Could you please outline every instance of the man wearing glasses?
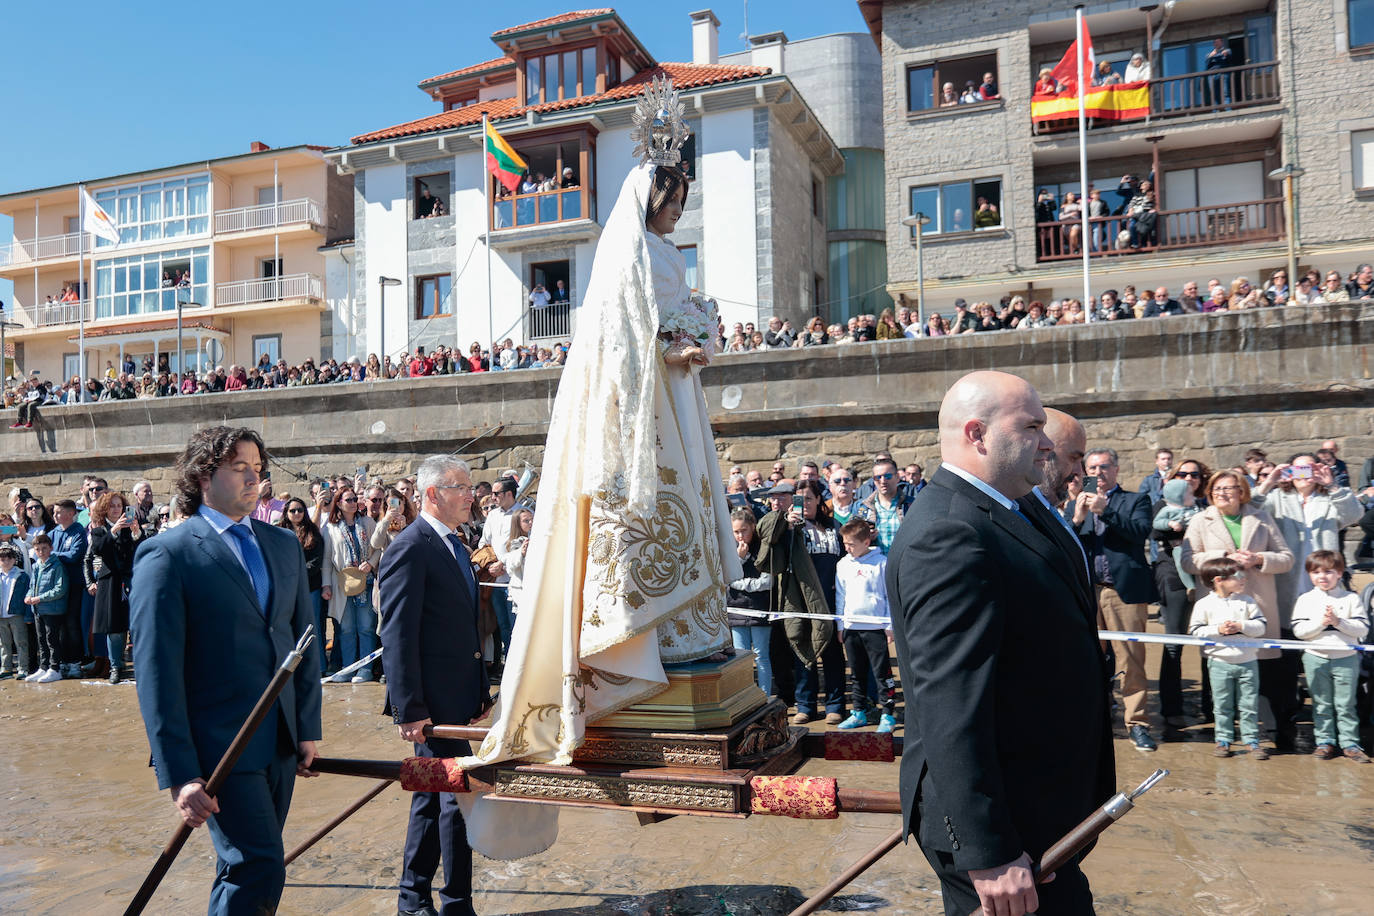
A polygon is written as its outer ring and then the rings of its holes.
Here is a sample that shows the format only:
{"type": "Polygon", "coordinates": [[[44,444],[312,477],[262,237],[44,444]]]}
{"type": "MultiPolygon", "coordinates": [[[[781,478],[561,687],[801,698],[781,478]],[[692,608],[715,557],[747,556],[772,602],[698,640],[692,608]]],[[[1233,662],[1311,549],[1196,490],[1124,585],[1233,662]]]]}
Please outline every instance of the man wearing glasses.
{"type": "Polygon", "coordinates": [[[873,492],[862,503],[872,514],[871,519],[877,530],[876,544],[886,556],[913,498],[902,493],[896,463],[889,457],[882,457],[875,461],[873,471],[873,492]]]}
{"type": "MultiPolygon", "coordinates": [[[[1116,451],[1102,446],[1088,452],[1085,458],[1085,490],[1076,498],[1073,520],[1088,556],[1098,603],[1098,626],[1102,629],[1143,633],[1146,626],[1148,605],[1158,600],[1153,575],[1144,558],[1144,545],[1152,530],[1151,504],[1148,494],[1127,492],[1118,485],[1119,465],[1116,451]]],[[[1145,646],[1138,642],[1114,642],[1115,676],[1120,676],[1125,723],[1136,750],[1153,753],[1158,747],[1149,734],[1146,701],[1145,646]]]]}

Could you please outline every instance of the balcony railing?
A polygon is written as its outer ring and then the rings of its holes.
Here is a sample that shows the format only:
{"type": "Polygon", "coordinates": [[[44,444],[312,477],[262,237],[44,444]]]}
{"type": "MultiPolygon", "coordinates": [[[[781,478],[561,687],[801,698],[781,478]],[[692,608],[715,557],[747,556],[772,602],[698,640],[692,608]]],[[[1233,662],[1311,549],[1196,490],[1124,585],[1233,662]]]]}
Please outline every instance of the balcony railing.
{"type": "MultiPolygon", "coordinates": [[[[1227,111],[1274,103],[1280,100],[1279,70],[1274,62],[1266,62],[1149,80],[1150,120],[1199,115],[1219,111],[1227,111]]],[[[1078,129],[1075,117],[1035,124],[1036,134],[1054,133],[1078,129]]],[[[1089,120],[1089,129],[1102,129],[1124,122],[1116,120],[1089,120]]],[[[1125,123],[1137,123],[1145,118],[1138,118],[1125,123]]]]}
{"type": "MultiPolygon", "coordinates": [[[[81,233],[75,232],[54,236],[48,236],[25,240],[16,239],[6,245],[0,245],[0,268],[42,260],[78,256],[81,250],[81,233]]],[[[85,249],[88,253],[93,247],[93,239],[87,234],[85,241],[85,249]]]]}
{"type": "MultiPolygon", "coordinates": [[[[1087,243],[1092,257],[1127,255],[1221,245],[1233,245],[1277,240],[1284,236],[1283,199],[1267,199],[1258,201],[1207,207],[1155,211],[1153,231],[1147,222],[1143,224],[1126,215],[1090,218],[1087,243]]],[[[1081,220],[1037,223],[1037,259],[1042,262],[1073,259],[1082,257],[1081,220]]]]}
{"type": "Polygon", "coordinates": [[[216,306],[228,306],[306,298],[323,299],[323,285],[320,277],[312,274],[296,274],[279,277],[221,283],[216,286],[216,306]]]}
{"type": "Polygon", "coordinates": [[[22,322],[31,327],[49,327],[61,325],[75,325],[79,323],[83,312],[85,322],[93,320],[92,302],[88,299],[80,302],[43,304],[18,309],[21,316],[28,321],[22,322]]]}
{"type": "Polygon", "coordinates": [[[505,229],[558,222],[583,218],[586,214],[583,197],[583,187],[524,194],[496,200],[492,205],[492,229],[505,229]]]}
{"type": "Polygon", "coordinates": [[[530,309],[528,316],[527,338],[533,340],[569,339],[571,335],[570,320],[570,303],[560,302],[537,309],[530,309]]]}
{"type": "Polygon", "coordinates": [[[300,198],[259,205],[218,211],[215,214],[215,233],[222,234],[252,231],[296,224],[320,225],[323,221],[321,204],[309,198],[300,198]]]}

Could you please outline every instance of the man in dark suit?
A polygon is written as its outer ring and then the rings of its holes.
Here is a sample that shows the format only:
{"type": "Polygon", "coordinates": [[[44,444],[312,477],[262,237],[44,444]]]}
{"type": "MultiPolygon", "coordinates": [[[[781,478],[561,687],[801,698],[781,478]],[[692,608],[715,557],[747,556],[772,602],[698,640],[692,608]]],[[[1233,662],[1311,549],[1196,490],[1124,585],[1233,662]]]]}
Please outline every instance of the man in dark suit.
{"type": "Polygon", "coordinates": [[[900,784],[905,824],[941,881],[946,914],[965,916],[982,905],[995,913],[1091,914],[1093,897],[1076,861],[1059,870],[1053,882],[1036,888],[1030,864],[1113,793],[1114,773],[1103,664],[1096,636],[1096,609],[1083,557],[1069,532],[1031,491],[1040,482],[1053,445],[1044,433],[1046,414],[1034,389],[1018,377],[996,372],[974,372],[955,383],[940,406],[939,423],[942,464],[910,509],[888,555],[887,577],[897,653],[909,710],[900,784]]]}
{"type": "Polygon", "coordinates": [[[177,462],[177,492],[193,515],[176,528],[143,542],[136,555],[130,597],[138,698],[151,747],[159,788],[169,789],[180,816],[193,828],[207,822],[218,858],[209,905],[210,914],[258,916],[275,912],[285,881],[282,835],[296,775],[308,776],[322,728],[317,638],[215,798],[205,793],[204,782],[236,735],[282,662],[314,618],[303,552],[291,532],[251,519],[267,454],[258,434],[247,428],[210,427],[194,433],[177,462]]]}
{"type": "MultiPolygon", "coordinates": [[[[465,725],[482,717],[490,705],[489,685],[478,634],[476,581],[469,556],[456,531],[469,520],[474,494],[467,466],[453,457],[437,456],[424,460],[417,473],[423,508],[418,519],[397,535],[386,551],[380,566],[381,635],[389,705],[402,739],[413,742],[416,756],[457,757],[471,754],[468,742],[424,737],[423,728],[427,724],[465,725]]],[[[435,913],[431,888],[442,855],[445,883],[439,891],[439,913],[445,916],[475,916],[472,901],[472,856],[463,818],[452,793],[413,793],[397,907],[401,915],[435,913]]]]}
{"type": "MultiPolygon", "coordinates": [[[[1126,491],[1118,485],[1119,463],[1116,451],[1104,447],[1090,450],[1085,457],[1085,469],[1089,478],[1096,477],[1096,492],[1082,492],[1076,501],[1074,521],[1089,556],[1097,596],[1099,628],[1118,631],[1141,632],[1145,631],[1149,604],[1159,600],[1152,570],[1145,560],[1145,546],[1152,529],[1152,505],[1147,494],[1126,491]]],[[[1146,711],[1147,680],[1144,643],[1137,642],[1113,643],[1116,674],[1121,677],[1120,687],[1126,727],[1136,750],[1148,753],[1158,749],[1149,732],[1146,711]]]]}

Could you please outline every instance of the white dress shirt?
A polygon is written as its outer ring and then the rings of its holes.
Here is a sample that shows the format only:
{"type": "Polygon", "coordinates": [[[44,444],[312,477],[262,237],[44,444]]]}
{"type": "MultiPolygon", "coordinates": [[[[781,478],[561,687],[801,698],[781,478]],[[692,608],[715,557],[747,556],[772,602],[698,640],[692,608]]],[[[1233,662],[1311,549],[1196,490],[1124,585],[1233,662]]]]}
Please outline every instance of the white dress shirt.
{"type": "Polygon", "coordinates": [[[456,560],[460,560],[455,551],[453,544],[449,539],[449,535],[457,533],[425,510],[420,512],[419,518],[425,521],[440,537],[441,541],[445,547],[456,560]]]}
{"type": "MultiPolygon", "coordinates": [[[[197,514],[205,519],[238,560],[251,581],[252,577],[244,557],[237,537],[229,532],[230,527],[237,525],[246,528],[251,536],[256,537],[252,530],[251,517],[246,515],[237,522],[203,502],[197,514]]],[[[265,554],[264,555],[264,565],[266,565],[265,554]]],[[[262,550],[261,543],[258,550],[262,550]]]]}

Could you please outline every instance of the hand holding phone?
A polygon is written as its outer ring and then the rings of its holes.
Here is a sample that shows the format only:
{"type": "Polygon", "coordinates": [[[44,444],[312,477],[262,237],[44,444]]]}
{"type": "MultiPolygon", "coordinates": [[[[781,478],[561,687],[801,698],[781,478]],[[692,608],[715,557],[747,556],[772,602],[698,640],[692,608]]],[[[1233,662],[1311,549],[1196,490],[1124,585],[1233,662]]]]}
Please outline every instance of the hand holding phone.
{"type": "Polygon", "coordinates": [[[1094,475],[1088,475],[1083,477],[1082,492],[1092,494],[1098,493],[1098,477],[1094,475]]]}

